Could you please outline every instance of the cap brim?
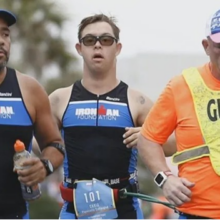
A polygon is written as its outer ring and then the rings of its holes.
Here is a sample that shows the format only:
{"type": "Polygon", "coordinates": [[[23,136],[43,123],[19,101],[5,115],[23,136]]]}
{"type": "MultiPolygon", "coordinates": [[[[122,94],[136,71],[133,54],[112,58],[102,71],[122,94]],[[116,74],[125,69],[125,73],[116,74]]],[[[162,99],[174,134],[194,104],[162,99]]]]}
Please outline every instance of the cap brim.
{"type": "Polygon", "coordinates": [[[4,19],[8,25],[9,26],[10,26],[16,23],[17,20],[15,15],[9,11],[1,9],[0,10],[0,18],[4,19]]]}
{"type": "Polygon", "coordinates": [[[216,43],[220,43],[220,33],[218,33],[210,35],[211,40],[216,43]]]}

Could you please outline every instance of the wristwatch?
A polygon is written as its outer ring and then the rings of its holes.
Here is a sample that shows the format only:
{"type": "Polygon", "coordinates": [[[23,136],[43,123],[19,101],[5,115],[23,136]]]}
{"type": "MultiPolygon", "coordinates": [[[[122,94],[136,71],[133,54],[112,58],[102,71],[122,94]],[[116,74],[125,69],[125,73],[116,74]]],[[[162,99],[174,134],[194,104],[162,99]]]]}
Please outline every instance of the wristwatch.
{"type": "Polygon", "coordinates": [[[53,173],[54,169],[52,164],[51,163],[48,159],[41,159],[41,161],[43,164],[46,170],[47,176],[53,173]]]}
{"type": "Polygon", "coordinates": [[[154,181],[158,187],[162,187],[166,180],[167,180],[168,176],[173,175],[171,171],[160,171],[162,172],[158,172],[154,179],[154,181]]]}

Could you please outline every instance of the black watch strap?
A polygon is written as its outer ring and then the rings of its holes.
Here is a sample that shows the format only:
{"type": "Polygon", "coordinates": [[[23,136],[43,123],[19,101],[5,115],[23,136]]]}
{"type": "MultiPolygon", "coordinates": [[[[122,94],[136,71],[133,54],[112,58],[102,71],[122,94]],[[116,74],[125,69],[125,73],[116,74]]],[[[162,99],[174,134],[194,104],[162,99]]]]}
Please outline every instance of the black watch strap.
{"type": "Polygon", "coordinates": [[[54,169],[53,171],[53,167],[50,161],[46,159],[40,159],[44,166],[46,170],[46,176],[47,176],[53,173],[54,169]]]}

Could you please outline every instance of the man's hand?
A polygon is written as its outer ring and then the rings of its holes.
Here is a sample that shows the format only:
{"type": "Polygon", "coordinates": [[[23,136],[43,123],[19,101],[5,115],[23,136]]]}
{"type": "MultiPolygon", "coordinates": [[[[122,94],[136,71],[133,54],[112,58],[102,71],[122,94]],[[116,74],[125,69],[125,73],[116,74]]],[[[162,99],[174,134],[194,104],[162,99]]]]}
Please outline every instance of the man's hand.
{"type": "Polygon", "coordinates": [[[33,186],[41,182],[45,179],[46,175],[46,170],[43,164],[40,160],[39,158],[28,158],[23,162],[22,166],[27,167],[29,167],[22,170],[16,170],[17,173],[19,177],[18,176],[19,181],[26,185],[27,186],[33,186]]]}
{"type": "Polygon", "coordinates": [[[172,204],[176,206],[179,206],[186,202],[189,202],[191,199],[191,192],[190,188],[194,186],[195,184],[191,182],[184,178],[180,178],[175,176],[169,176],[168,178],[162,187],[164,195],[168,201],[172,204]]]}
{"type": "Polygon", "coordinates": [[[125,128],[126,131],[123,136],[124,140],[123,143],[127,145],[125,146],[128,148],[136,147],[137,143],[137,140],[140,133],[141,127],[133,127],[129,128],[125,128]]]}

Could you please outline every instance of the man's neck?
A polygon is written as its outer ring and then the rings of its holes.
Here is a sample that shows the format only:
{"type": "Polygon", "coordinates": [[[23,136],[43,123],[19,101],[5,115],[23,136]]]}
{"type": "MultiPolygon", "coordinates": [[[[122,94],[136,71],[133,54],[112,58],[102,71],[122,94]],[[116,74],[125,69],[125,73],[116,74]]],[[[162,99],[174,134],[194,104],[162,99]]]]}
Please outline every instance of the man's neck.
{"type": "Polygon", "coordinates": [[[216,66],[211,63],[209,63],[209,68],[211,73],[216,79],[220,81],[220,69],[216,66]]]}
{"type": "Polygon", "coordinates": [[[104,77],[93,77],[86,75],[84,75],[81,82],[85,89],[86,89],[92,93],[94,94],[101,95],[111,91],[112,90],[119,84],[119,80],[117,79],[115,75],[107,75],[104,77]]]}

